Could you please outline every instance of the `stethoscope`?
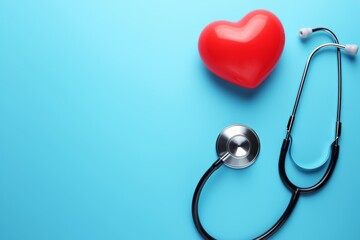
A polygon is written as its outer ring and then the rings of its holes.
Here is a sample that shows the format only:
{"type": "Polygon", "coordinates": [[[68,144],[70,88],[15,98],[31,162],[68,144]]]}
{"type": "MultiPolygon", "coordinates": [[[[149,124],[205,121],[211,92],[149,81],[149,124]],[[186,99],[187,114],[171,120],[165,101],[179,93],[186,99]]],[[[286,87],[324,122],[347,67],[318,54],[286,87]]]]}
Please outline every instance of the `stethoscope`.
{"type": "MultiPolygon", "coordinates": [[[[278,168],[281,179],[285,186],[291,191],[292,195],[288,205],[283,214],[271,228],[261,235],[254,239],[267,239],[281,227],[289,217],[293,210],[301,194],[311,193],[316,191],[323,187],[329,180],[335,168],[339,153],[339,140],[341,133],[341,123],[340,119],[341,111],[342,85],[342,76],[341,49],[352,55],[356,55],[358,50],[358,46],[353,44],[341,45],[336,36],[331,30],[322,27],[313,29],[307,28],[300,29],[300,37],[304,38],[308,37],[311,33],[319,31],[324,31],[330,34],[334,40],[334,43],[328,43],[320,45],[312,51],[307,60],[298,91],[292,113],[288,121],[286,136],[282,144],[280,152],[278,168]],[[300,187],[296,185],[288,178],[285,167],[285,162],[287,153],[290,147],[290,157],[291,155],[291,145],[292,141],[291,132],[294,123],[297,110],[309,66],[313,56],[322,48],[337,47],[338,88],[337,115],[335,129],[335,138],[330,147],[329,164],[322,178],[315,184],[309,187],[300,187]]],[[[247,126],[238,124],[226,127],[219,135],[217,139],[216,146],[217,153],[219,157],[205,173],[200,180],[194,192],[192,203],[192,214],[195,226],[198,231],[204,239],[215,239],[206,232],[199,219],[198,208],[199,197],[203,187],[208,179],[220,166],[224,164],[229,167],[237,169],[246,168],[255,162],[260,150],[260,141],[255,131],[247,126]]],[[[307,167],[298,164],[299,167],[306,169],[307,167]]],[[[324,164],[320,164],[318,167],[324,164]]]]}

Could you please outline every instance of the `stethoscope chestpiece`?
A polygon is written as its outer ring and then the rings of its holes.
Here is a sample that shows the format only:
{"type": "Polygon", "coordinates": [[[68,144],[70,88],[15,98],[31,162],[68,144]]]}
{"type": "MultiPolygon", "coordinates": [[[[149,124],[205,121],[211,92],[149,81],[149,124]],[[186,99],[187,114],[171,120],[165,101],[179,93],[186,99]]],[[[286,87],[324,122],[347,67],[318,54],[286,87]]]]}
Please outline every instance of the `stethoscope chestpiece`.
{"type": "Polygon", "coordinates": [[[239,124],[235,124],[227,127],[220,133],[217,139],[216,146],[216,150],[219,157],[223,159],[225,165],[231,168],[239,169],[248,167],[255,162],[259,153],[260,149],[260,142],[258,137],[254,130],[244,125],[239,124]]]}

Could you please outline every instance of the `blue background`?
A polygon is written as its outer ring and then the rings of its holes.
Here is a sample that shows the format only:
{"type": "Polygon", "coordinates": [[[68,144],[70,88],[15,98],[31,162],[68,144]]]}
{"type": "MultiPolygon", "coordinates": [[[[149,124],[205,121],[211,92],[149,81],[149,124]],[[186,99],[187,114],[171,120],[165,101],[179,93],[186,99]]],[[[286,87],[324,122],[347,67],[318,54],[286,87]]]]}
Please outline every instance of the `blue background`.
{"type": "MultiPolygon", "coordinates": [[[[118,1],[112,0],[90,1],[1,0],[0,8],[0,239],[10,240],[79,239],[200,239],[191,219],[191,200],[194,189],[201,176],[216,158],[214,145],[218,133],[226,126],[236,123],[248,124],[259,134],[262,146],[260,156],[256,163],[246,170],[234,170],[223,167],[215,173],[204,188],[200,205],[200,216],[205,227],[215,237],[223,239],[246,239],[257,236],[269,228],[280,216],[289,200],[291,194],[281,183],[277,169],[278,156],[288,118],[291,112],[306,58],[313,48],[322,43],[332,41],[326,34],[316,34],[306,41],[301,41],[298,36],[298,28],[323,26],[331,28],[343,43],[360,43],[358,27],[360,1],[343,0],[340,5],[325,1],[237,1],[233,0],[213,1],[155,1],[118,1]],[[200,59],[197,49],[197,40],[202,29],[211,22],[222,19],[237,21],[249,11],[260,8],[272,11],[280,18],[284,26],[287,38],[283,54],[276,69],[262,85],[254,90],[246,90],[224,82],[207,71],[200,59]]],[[[325,188],[314,195],[302,197],[292,215],[273,239],[354,239],[360,226],[358,219],[360,211],[360,163],[358,157],[360,129],[359,101],[360,73],[358,59],[343,56],[343,128],[340,157],[333,177],[325,188]]],[[[326,156],[334,136],[337,86],[335,49],[317,54],[310,70],[294,129],[294,157],[305,164],[326,156]]],[[[288,161],[289,173],[296,183],[307,186],[319,179],[322,172],[306,174],[298,171],[288,161]]]]}

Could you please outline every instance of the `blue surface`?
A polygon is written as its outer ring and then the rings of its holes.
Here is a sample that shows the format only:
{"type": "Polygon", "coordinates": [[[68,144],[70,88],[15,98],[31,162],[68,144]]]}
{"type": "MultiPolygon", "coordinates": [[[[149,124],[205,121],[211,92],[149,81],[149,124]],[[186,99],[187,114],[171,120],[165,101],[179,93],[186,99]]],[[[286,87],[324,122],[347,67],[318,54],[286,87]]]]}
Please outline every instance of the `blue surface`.
{"type": "MultiPolygon", "coordinates": [[[[277,220],[290,198],[290,193],[281,183],[277,169],[278,156],[288,118],[291,111],[306,58],[314,47],[331,39],[325,35],[318,34],[307,41],[299,40],[297,32],[300,27],[326,26],[334,30],[342,43],[360,43],[360,33],[357,29],[360,1],[342,1],[341,5],[320,1],[303,0],[297,3],[281,1],[126,1],[45,1],[37,0],[19,1],[1,0],[0,8],[0,239],[8,240],[107,239],[200,239],[192,221],[190,208],[193,191],[200,177],[216,158],[214,147],[217,135],[224,127],[234,123],[247,124],[256,130],[261,140],[262,148],[258,161],[248,169],[239,171],[223,167],[213,175],[205,187],[201,200],[200,215],[206,229],[220,239],[247,239],[261,234],[277,220]],[[266,9],[275,13],[283,23],[287,38],[284,51],[278,66],[268,79],[256,90],[245,90],[222,81],[207,71],[200,60],[197,50],[197,40],[202,29],[210,22],[221,19],[236,21],[248,12],[259,8],[266,9]]],[[[343,131],[339,161],[333,177],[323,190],[313,195],[301,198],[293,214],[273,239],[354,239],[359,228],[360,200],[359,122],[360,78],[359,60],[343,57],[343,131]]],[[[334,134],[336,103],[336,62],[335,51],[329,50],[317,55],[310,70],[294,130],[294,157],[302,161],[325,157],[334,134]]],[[[290,174],[298,184],[308,185],[320,178],[319,173],[303,174],[289,165],[290,174]]]]}

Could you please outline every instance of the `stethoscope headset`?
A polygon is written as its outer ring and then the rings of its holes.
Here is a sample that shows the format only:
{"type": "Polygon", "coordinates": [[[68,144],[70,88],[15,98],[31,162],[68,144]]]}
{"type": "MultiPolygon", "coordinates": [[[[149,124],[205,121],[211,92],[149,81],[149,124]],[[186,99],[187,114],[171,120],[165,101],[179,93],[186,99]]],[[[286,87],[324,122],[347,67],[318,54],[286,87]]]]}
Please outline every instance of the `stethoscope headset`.
{"type": "MultiPolygon", "coordinates": [[[[292,113],[288,121],[286,136],[283,141],[280,153],[278,167],[281,179],[285,186],[291,191],[292,195],[287,207],[282,215],[274,225],[264,233],[254,239],[259,240],[268,238],[276,232],[285,222],[289,217],[297,203],[300,195],[315,192],[322,188],[329,180],[335,168],[339,153],[339,140],[341,133],[341,123],[340,119],[341,111],[342,87],[342,76],[341,49],[352,55],[356,55],[358,50],[358,46],[353,44],[341,45],[336,36],[331,30],[322,27],[313,29],[307,28],[300,29],[300,37],[305,38],[314,32],[320,31],[324,31],[332,36],[334,43],[328,43],[320,45],[312,51],[307,60],[298,91],[292,113]],[[291,156],[291,145],[292,141],[291,132],[294,122],[299,102],[305,81],[309,66],[313,56],[321,49],[330,47],[337,48],[338,93],[336,125],[335,130],[335,138],[330,147],[329,163],[323,177],[315,184],[309,187],[300,187],[296,185],[288,178],[285,167],[286,157],[287,153],[290,147],[290,158],[291,156]]],[[[195,190],[192,202],[192,215],[196,228],[202,237],[207,240],[215,239],[206,232],[200,221],[198,211],[198,206],[200,194],[206,182],[209,178],[218,168],[224,164],[232,168],[240,169],[250,166],[256,159],[260,150],[260,142],[258,137],[254,130],[244,125],[231,125],[223,130],[219,135],[217,140],[216,147],[217,153],[219,157],[205,173],[200,180],[195,190]]]]}

